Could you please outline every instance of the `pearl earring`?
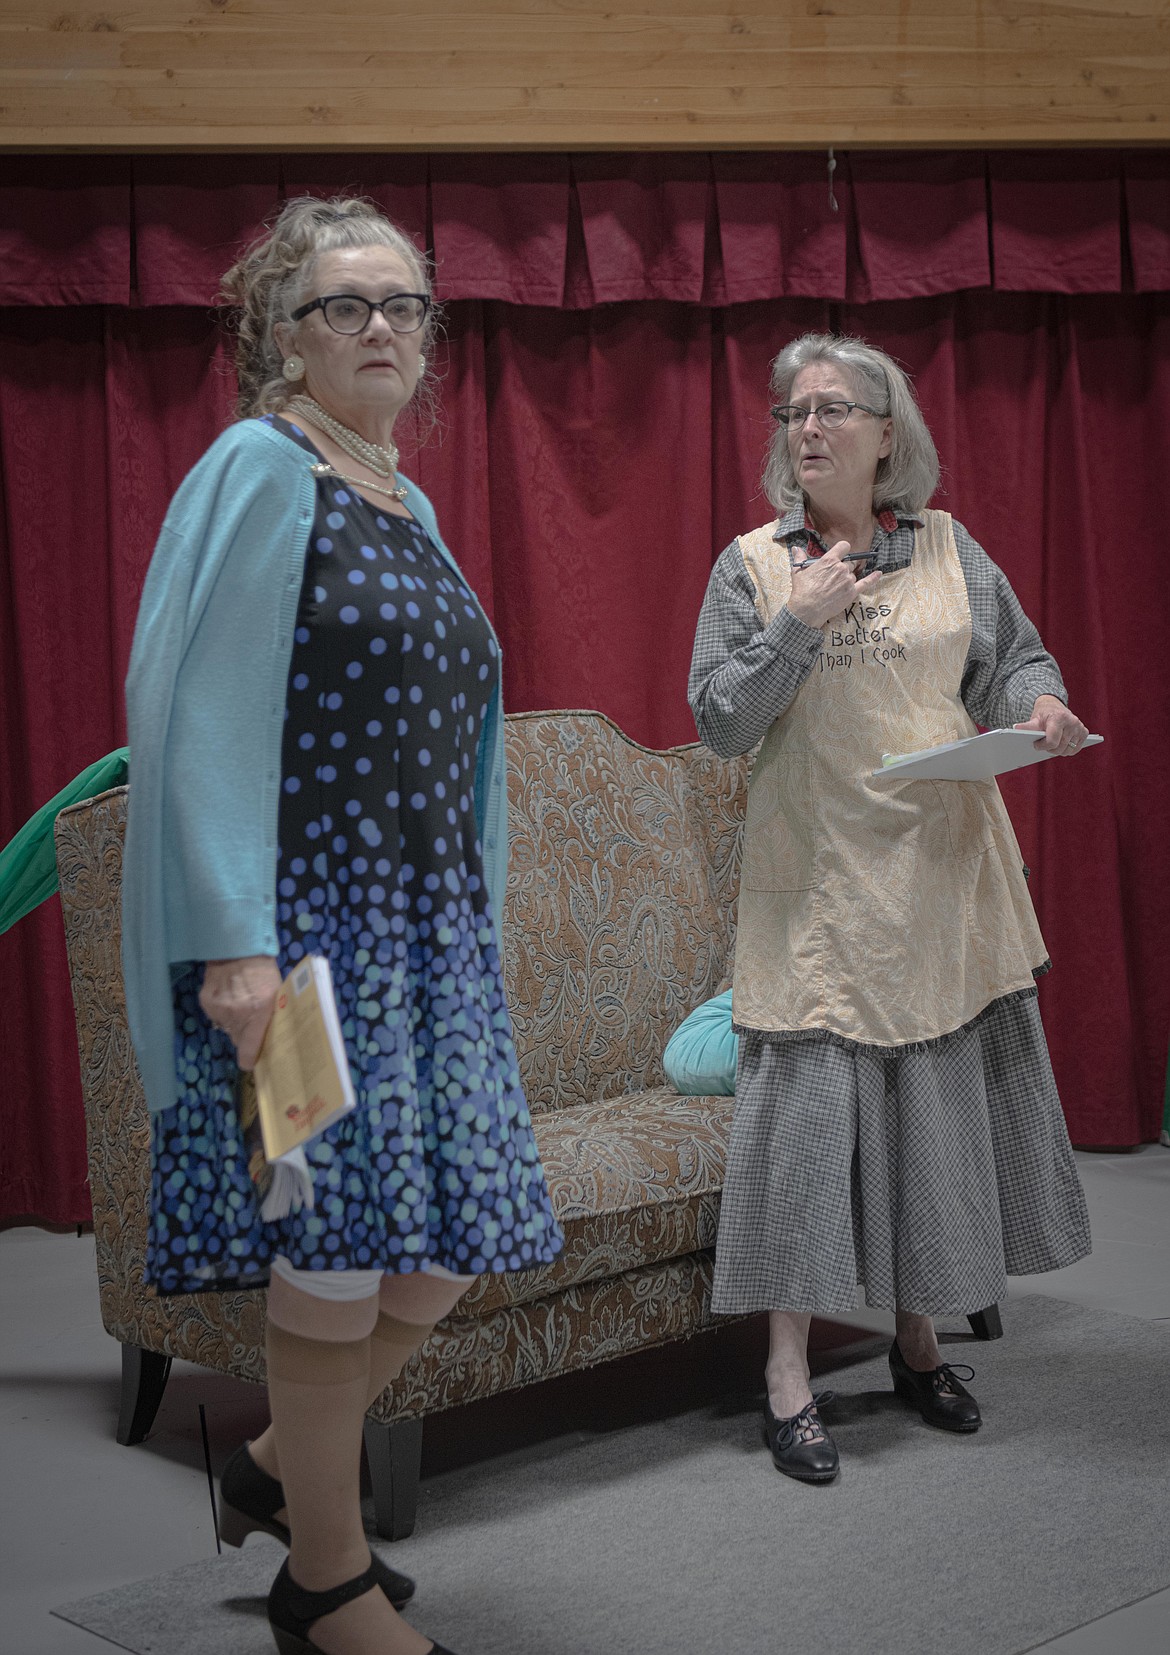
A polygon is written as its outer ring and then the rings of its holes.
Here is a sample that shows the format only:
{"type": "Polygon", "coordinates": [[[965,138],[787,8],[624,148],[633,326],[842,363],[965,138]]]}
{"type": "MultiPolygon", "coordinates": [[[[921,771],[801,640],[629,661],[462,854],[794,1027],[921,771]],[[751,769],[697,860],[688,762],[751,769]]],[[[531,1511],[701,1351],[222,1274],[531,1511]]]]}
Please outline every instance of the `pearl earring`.
{"type": "Polygon", "coordinates": [[[293,354],[286,358],[283,363],[282,372],[286,381],[293,382],[303,379],[305,372],[305,364],[301,356],[293,354]]]}
{"type": "Polygon", "coordinates": [[[419,375],[420,377],[425,373],[426,367],[426,356],[420,353],[418,360],[419,375]]]}

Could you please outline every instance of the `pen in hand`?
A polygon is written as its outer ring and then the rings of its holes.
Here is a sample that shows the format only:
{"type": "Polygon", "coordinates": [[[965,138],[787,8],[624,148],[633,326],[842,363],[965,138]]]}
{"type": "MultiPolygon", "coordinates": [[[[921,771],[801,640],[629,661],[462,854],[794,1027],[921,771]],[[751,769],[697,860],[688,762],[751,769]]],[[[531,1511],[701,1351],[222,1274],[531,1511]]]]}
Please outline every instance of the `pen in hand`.
{"type": "MultiPolygon", "coordinates": [[[[867,561],[873,553],[868,552],[853,552],[842,554],[840,561],[867,561]]],[[[807,558],[803,560],[792,563],[791,567],[794,571],[812,567],[821,562],[821,558],[807,558]]]]}

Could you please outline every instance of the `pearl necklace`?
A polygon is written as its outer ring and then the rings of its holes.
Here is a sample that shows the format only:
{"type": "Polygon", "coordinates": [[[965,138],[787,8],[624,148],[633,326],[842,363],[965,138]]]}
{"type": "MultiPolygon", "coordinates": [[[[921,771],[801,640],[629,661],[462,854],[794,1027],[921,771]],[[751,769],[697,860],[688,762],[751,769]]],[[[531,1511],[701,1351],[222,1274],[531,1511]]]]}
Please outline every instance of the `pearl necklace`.
{"type": "Polygon", "coordinates": [[[282,411],[298,412],[320,427],[341,449],[379,475],[389,478],[395,474],[400,453],[392,442],[386,447],[367,441],[357,432],[334,418],[313,398],[305,394],[300,394],[288,399],[282,411]]]}

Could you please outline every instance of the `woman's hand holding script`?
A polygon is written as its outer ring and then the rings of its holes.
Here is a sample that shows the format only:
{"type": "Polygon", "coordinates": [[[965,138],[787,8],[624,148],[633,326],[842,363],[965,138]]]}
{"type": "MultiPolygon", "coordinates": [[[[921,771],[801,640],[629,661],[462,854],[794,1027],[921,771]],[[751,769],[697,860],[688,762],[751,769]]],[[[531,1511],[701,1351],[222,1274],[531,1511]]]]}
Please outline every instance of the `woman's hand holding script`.
{"type": "Polygon", "coordinates": [[[871,590],[881,579],[880,571],[858,579],[855,571],[862,566],[845,560],[850,548],[848,541],[839,541],[832,546],[827,553],[804,568],[794,569],[787,607],[794,616],[809,626],[820,627],[836,615],[841,614],[856,597],[871,590]]]}
{"type": "Polygon", "coordinates": [[[224,1030],[235,1045],[240,1069],[249,1071],[254,1067],[266,1034],[281,983],[281,974],[276,960],[268,955],[207,962],[199,1003],[206,1016],[216,1026],[224,1030]]]}
{"type": "Polygon", "coordinates": [[[1063,703],[1053,695],[1042,695],[1035,701],[1031,719],[1014,727],[1021,729],[1036,729],[1040,736],[1035,745],[1055,754],[1063,756],[1077,752],[1083,745],[1089,733],[1084,723],[1063,703]]]}

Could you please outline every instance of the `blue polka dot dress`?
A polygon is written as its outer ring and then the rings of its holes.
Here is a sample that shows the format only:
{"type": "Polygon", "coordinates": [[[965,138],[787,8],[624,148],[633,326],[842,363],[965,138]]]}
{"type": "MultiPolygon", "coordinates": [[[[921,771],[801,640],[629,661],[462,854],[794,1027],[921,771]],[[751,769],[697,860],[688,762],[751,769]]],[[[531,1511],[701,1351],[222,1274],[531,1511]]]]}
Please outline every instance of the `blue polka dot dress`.
{"type": "MultiPolygon", "coordinates": [[[[320,479],[289,677],[283,744],[277,881],[279,964],[283,974],[308,953],[325,953],[331,964],[358,1106],[308,1147],[316,1206],[270,1224],[261,1220],[237,1112],[235,1050],[198,1007],[201,965],[175,983],[174,998],[179,1102],[154,1120],[147,1280],[163,1293],[263,1284],[276,1253],[299,1269],[415,1271],[432,1263],[464,1275],[529,1268],[550,1262],[564,1244],[551,1207],[519,1078],[475,819],[474,780],[480,730],[499,677],[496,647],[477,601],[416,522],[384,513],[331,478],[320,479]]],[[[275,418],[278,429],[320,458],[300,428],[275,418]]]]}

